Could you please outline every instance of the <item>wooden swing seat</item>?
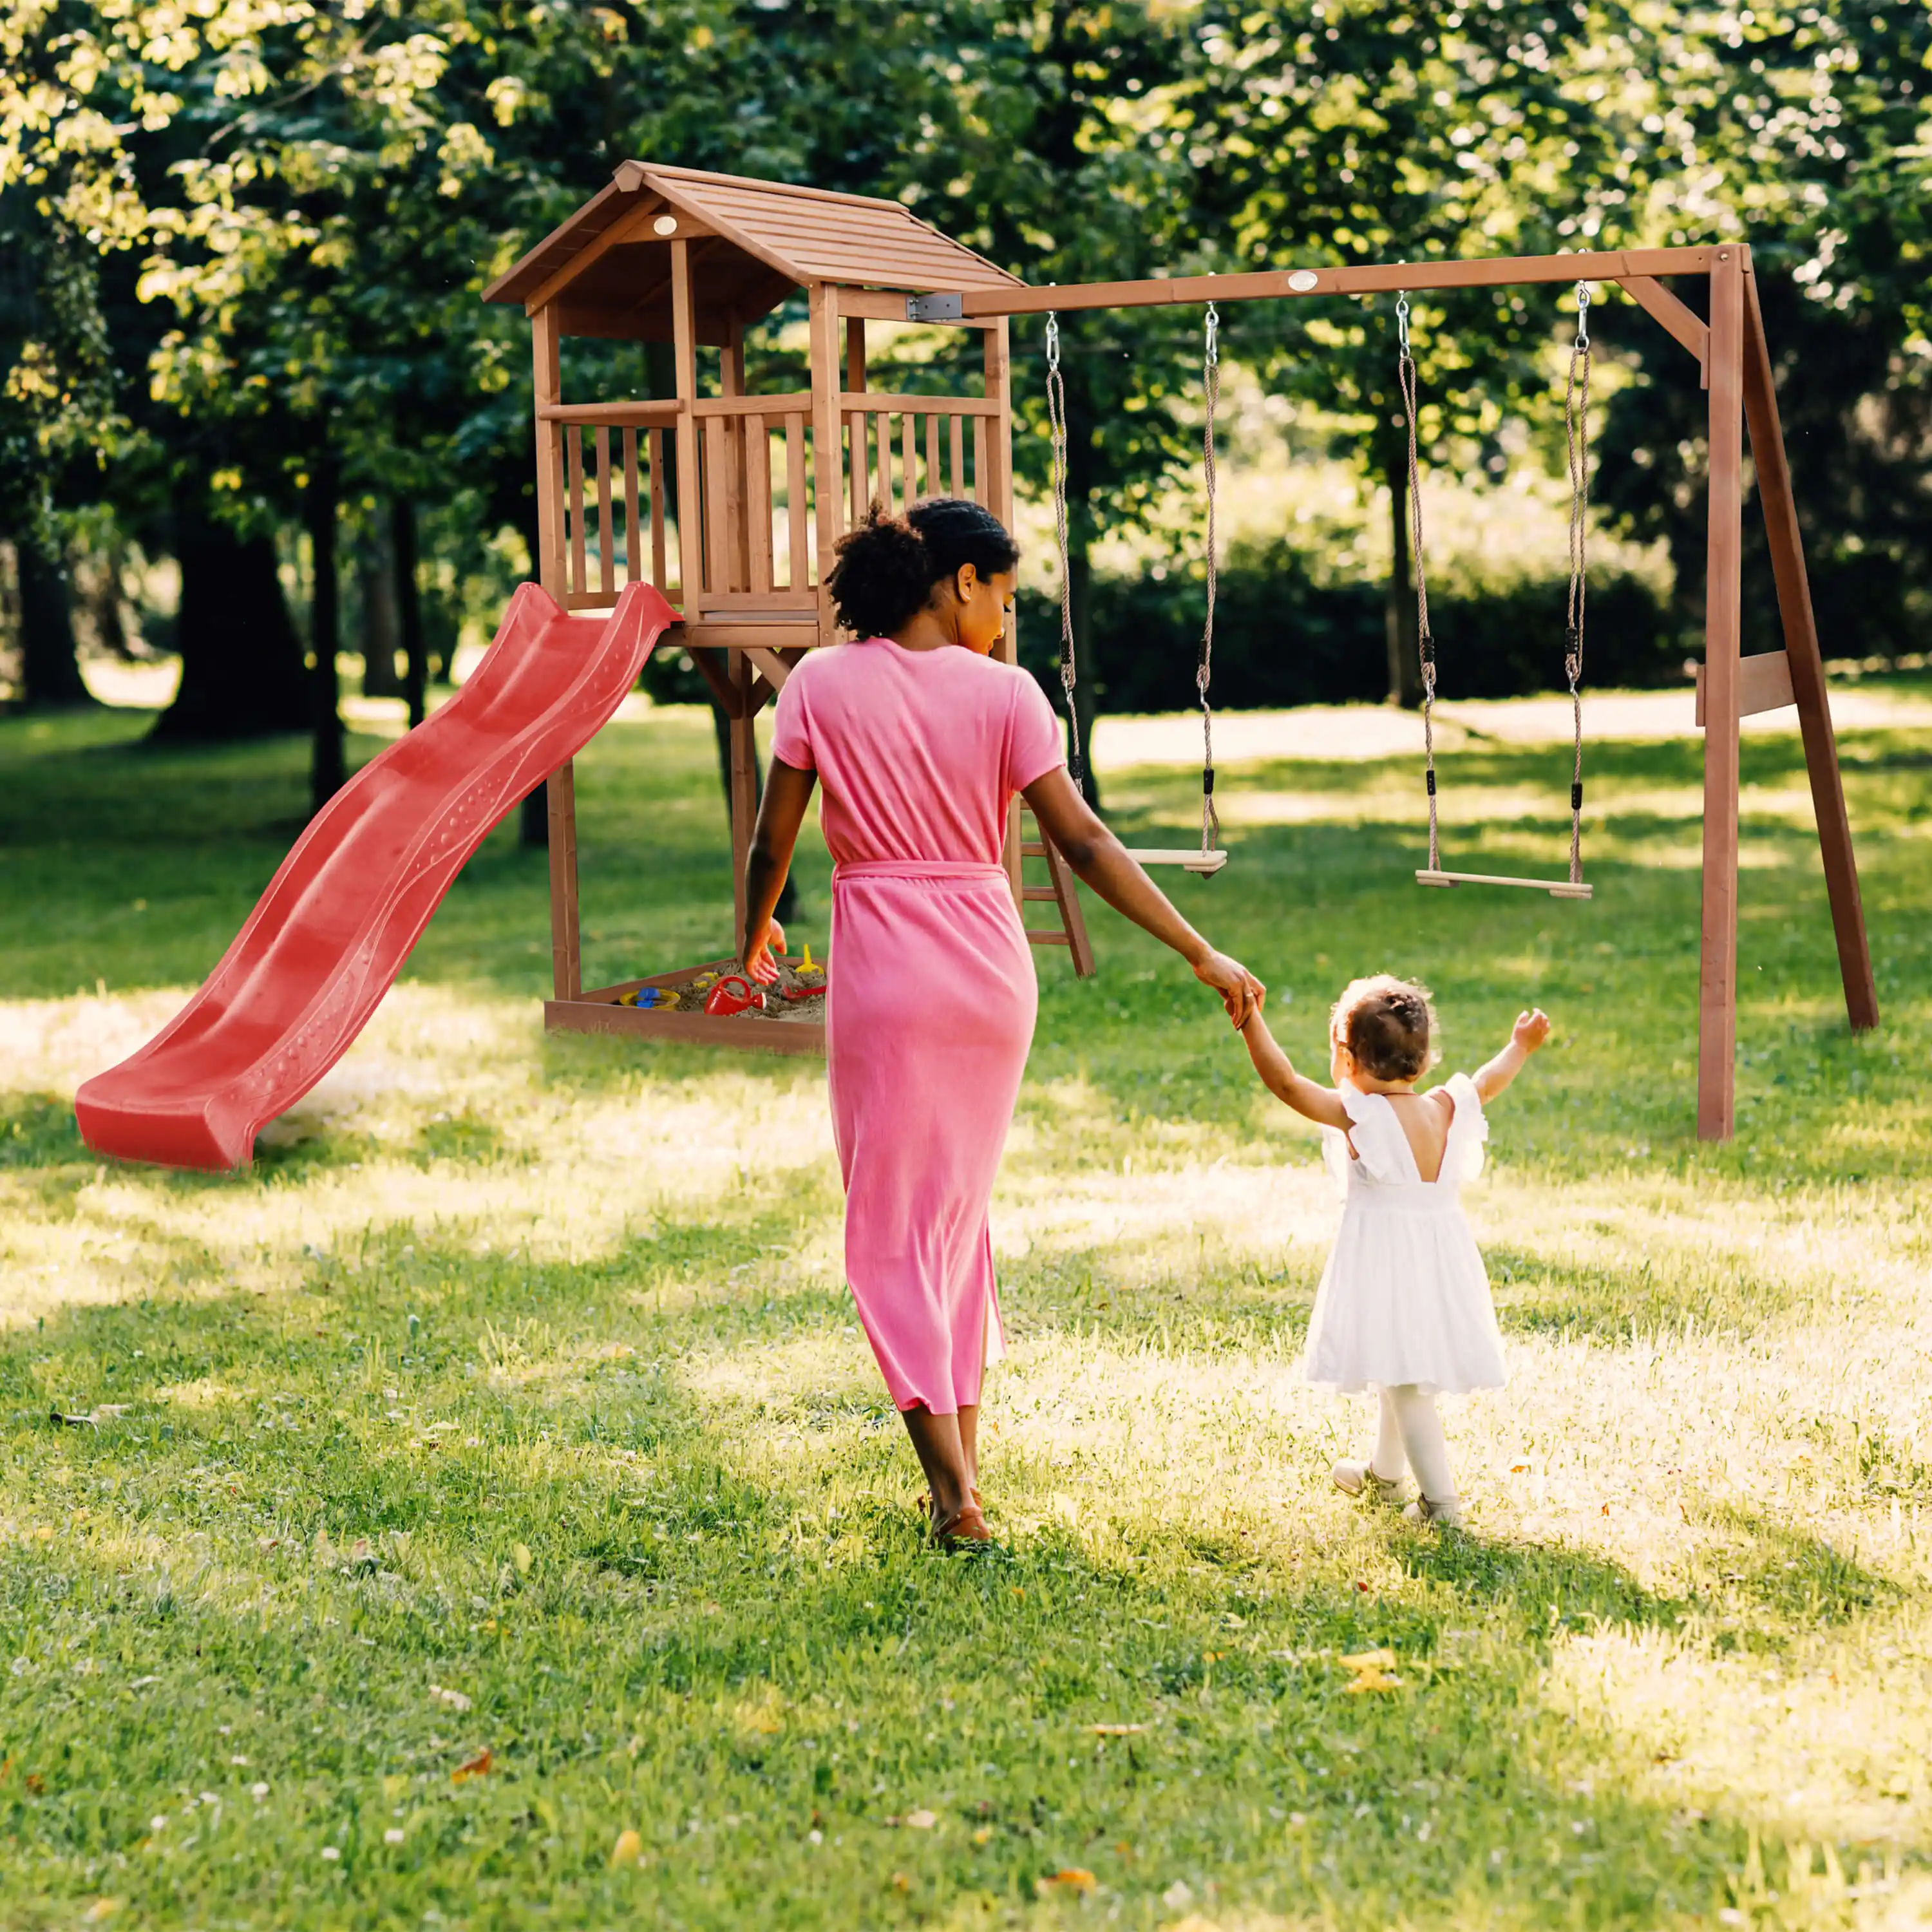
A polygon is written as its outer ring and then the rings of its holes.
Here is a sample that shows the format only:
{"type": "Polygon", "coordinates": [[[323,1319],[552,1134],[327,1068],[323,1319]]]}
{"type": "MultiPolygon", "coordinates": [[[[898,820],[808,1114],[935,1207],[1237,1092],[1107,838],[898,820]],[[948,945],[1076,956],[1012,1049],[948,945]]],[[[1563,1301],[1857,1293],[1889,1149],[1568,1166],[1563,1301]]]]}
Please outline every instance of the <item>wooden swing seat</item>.
{"type": "Polygon", "coordinates": [[[1589,899],[1593,897],[1593,887],[1587,884],[1573,884],[1568,880],[1553,881],[1498,875],[1474,874],[1419,868],[1415,874],[1416,881],[1425,886],[1450,890],[1460,885],[1490,886],[1545,891],[1556,898],[1589,899]]]}
{"type": "Polygon", "coordinates": [[[1213,876],[1226,866],[1229,855],[1226,850],[1217,848],[1204,851],[1199,849],[1126,848],[1127,856],[1143,866],[1178,866],[1201,877],[1213,876]]]}

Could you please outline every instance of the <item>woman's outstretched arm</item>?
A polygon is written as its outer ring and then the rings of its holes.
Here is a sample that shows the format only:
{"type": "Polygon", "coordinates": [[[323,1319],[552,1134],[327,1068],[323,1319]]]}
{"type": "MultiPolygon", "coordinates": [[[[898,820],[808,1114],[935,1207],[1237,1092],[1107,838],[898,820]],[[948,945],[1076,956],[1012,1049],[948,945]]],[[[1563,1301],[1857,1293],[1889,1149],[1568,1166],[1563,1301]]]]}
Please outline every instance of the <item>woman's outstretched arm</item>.
{"type": "Polygon", "coordinates": [[[1240,1028],[1264,1000],[1266,988],[1246,968],[1212,946],[1183,916],[1080,796],[1064,766],[1057,766],[1025,788],[1024,796],[1046,837],[1058,848],[1077,876],[1108,904],[1181,956],[1202,981],[1221,994],[1234,1025],[1240,1028]]]}
{"type": "Polygon", "coordinates": [[[746,927],[741,938],[740,960],[745,972],[754,980],[770,984],[778,976],[768,949],[775,942],[782,952],[785,934],[772,916],[787,878],[797,836],[816,783],[817,773],[772,759],[747,862],[746,927]]]}

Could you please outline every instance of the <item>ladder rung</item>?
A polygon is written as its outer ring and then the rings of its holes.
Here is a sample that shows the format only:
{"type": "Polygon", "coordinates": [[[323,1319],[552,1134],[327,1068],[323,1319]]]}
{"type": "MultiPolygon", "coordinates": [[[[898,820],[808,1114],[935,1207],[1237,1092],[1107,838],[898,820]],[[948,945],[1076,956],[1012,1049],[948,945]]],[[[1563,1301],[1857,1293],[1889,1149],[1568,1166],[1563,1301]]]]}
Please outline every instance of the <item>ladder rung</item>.
{"type": "Polygon", "coordinates": [[[1058,894],[1054,887],[1027,886],[1022,888],[1022,898],[1027,901],[1050,902],[1058,902],[1058,894]]]}
{"type": "Polygon", "coordinates": [[[1026,936],[1030,943],[1037,945],[1070,946],[1070,938],[1064,931],[1039,928],[1027,928],[1026,936]]]}
{"type": "Polygon", "coordinates": [[[1045,857],[1048,849],[1042,842],[1023,842],[1019,848],[1022,857],[1045,857]]]}

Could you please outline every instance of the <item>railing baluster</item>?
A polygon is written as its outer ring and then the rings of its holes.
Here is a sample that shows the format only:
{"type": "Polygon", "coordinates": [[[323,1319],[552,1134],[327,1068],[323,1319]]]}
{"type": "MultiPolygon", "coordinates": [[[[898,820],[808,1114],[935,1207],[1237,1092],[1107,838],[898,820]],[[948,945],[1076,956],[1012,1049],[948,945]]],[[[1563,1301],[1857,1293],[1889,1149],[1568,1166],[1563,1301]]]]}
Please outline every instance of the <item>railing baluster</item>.
{"type": "Polygon", "coordinates": [[[964,418],[956,413],[950,419],[950,494],[956,497],[963,497],[965,494],[964,446],[964,418]]]}
{"type": "Polygon", "coordinates": [[[610,472],[610,442],[608,428],[600,426],[595,431],[595,449],[598,509],[598,552],[601,593],[614,598],[616,592],[616,570],[612,512],[613,496],[610,472]]]}
{"type": "Polygon", "coordinates": [[[974,431],[973,500],[986,507],[992,508],[987,501],[988,464],[987,418],[976,416],[973,419],[974,431]]]}
{"type": "Polygon", "coordinates": [[[703,443],[702,515],[704,588],[711,592],[725,592],[733,588],[730,569],[730,522],[728,508],[728,466],[725,418],[714,415],[706,419],[703,443]]]}
{"type": "Polygon", "coordinates": [[[772,562],[772,509],[771,478],[771,446],[769,420],[762,416],[749,418],[746,424],[747,497],[746,508],[751,590],[757,593],[774,589],[772,562]]]}
{"type": "Polygon", "coordinates": [[[627,582],[638,582],[641,573],[641,533],[640,527],[640,488],[638,432],[634,428],[626,428],[622,433],[621,452],[624,512],[626,576],[627,582]]]}
{"type": "Polygon", "coordinates": [[[587,589],[584,529],[584,480],[581,428],[573,424],[566,431],[566,447],[568,466],[567,512],[570,529],[570,590],[573,594],[582,594],[587,589]]]}
{"type": "Polygon", "coordinates": [[[665,519],[666,438],[664,430],[654,428],[647,432],[650,470],[650,485],[652,583],[662,592],[668,592],[665,519]]]}
{"type": "Polygon", "coordinates": [[[926,494],[933,496],[946,494],[940,460],[939,416],[936,412],[926,417],[926,494]]]}
{"type": "Polygon", "coordinates": [[[806,454],[802,414],[794,412],[785,417],[785,439],[789,549],[788,589],[802,591],[810,583],[806,494],[806,454]]]}
{"type": "Polygon", "coordinates": [[[908,410],[902,417],[902,478],[904,511],[909,512],[916,498],[916,416],[908,410]]]}

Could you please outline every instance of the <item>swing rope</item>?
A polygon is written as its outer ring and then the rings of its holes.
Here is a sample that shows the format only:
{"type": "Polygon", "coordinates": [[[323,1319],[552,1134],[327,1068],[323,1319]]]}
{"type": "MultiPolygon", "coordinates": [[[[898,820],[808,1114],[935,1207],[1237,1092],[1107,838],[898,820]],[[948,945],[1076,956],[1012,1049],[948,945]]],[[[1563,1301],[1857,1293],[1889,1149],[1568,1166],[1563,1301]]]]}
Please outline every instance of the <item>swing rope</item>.
{"type": "Polygon", "coordinates": [[[1573,886],[1582,884],[1581,844],[1583,747],[1580,694],[1584,637],[1588,450],[1588,406],[1592,350],[1587,323],[1590,297],[1587,284],[1579,280],[1576,290],[1577,322],[1570,351],[1565,399],[1566,436],[1572,500],[1569,530],[1570,576],[1565,670],[1573,705],[1574,753],[1569,878],[1573,886]]]}
{"type": "Polygon", "coordinates": [[[1406,291],[1400,291],[1396,310],[1398,338],[1398,380],[1406,415],[1407,436],[1407,476],[1418,614],[1418,643],[1421,683],[1428,818],[1428,869],[1440,871],[1437,779],[1434,761],[1432,712],[1436,688],[1436,658],[1428,610],[1423,517],[1420,489],[1418,433],[1417,370],[1411,347],[1409,324],[1410,308],[1406,291]]]}
{"type": "Polygon", "coordinates": [[[1070,744],[1069,770],[1076,790],[1084,791],[1080,735],[1076,698],[1077,674],[1070,589],[1070,548],[1066,487],[1068,459],[1065,390],[1060,364],[1060,335],[1056,314],[1049,311],[1046,322],[1046,392],[1049,426],[1051,484],[1060,567],[1060,674],[1068,720],[1070,744]]]}
{"type": "Polygon", "coordinates": [[[1204,385],[1207,404],[1203,446],[1206,514],[1206,608],[1196,680],[1202,716],[1204,748],[1202,850],[1204,856],[1218,846],[1220,830],[1214,798],[1214,774],[1212,745],[1213,716],[1209,698],[1217,582],[1216,420],[1219,389],[1218,313],[1211,302],[1206,310],[1204,355],[1204,385]]]}

